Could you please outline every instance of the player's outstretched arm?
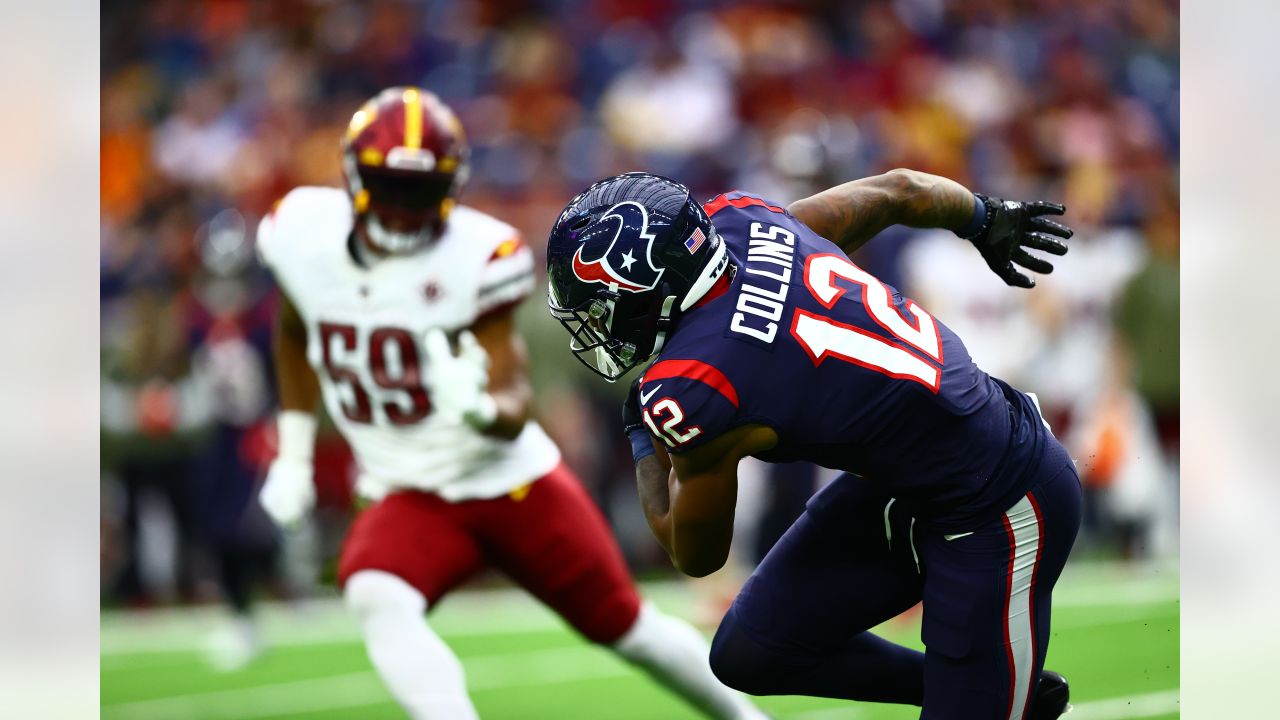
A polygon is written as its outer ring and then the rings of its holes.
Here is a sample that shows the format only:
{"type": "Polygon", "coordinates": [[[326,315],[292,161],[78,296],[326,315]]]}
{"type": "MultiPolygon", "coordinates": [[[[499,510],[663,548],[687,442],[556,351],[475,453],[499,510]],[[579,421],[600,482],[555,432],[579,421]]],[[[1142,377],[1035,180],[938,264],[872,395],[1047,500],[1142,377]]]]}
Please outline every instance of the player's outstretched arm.
{"type": "Polygon", "coordinates": [[[795,217],[819,234],[840,246],[847,253],[852,253],[881,231],[895,224],[924,228],[960,229],[975,217],[975,195],[961,184],[943,177],[906,169],[895,169],[883,174],[847,182],[794,202],[786,209],[795,217]]]}
{"type": "Polygon", "coordinates": [[[852,253],[885,228],[897,224],[913,227],[949,229],[974,244],[990,268],[1008,284],[1026,288],[1034,287],[1034,280],[1019,271],[1015,265],[1043,274],[1052,272],[1052,264],[1029,253],[1028,248],[1064,256],[1068,247],[1057,238],[1071,238],[1072,230],[1044,216],[1064,214],[1065,208],[1055,203],[1009,201],[974,193],[952,180],[912,170],[896,169],[884,174],[849,182],[797,201],[788,208],[789,212],[816,232],[838,244],[847,253],[852,253]]]}

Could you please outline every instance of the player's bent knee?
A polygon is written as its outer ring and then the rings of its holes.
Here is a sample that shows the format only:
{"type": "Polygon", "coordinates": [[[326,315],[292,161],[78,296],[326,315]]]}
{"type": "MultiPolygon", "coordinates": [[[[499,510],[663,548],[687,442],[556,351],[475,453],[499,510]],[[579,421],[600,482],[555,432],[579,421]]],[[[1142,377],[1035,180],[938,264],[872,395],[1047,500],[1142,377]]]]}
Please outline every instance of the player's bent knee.
{"type": "Polygon", "coordinates": [[[379,611],[403,612],[421,615],[426,610],[426,599],[417,589],[396,575],[381,570],[362,570],[350,575],[344,586],[344,599],[348,607],[358,615],[364,616],[379,611]]]}
{"type": "Polygon", "coordinates": [[[766,684],[770,674],[770,654],[742,630],[732,609],[723,619],[712,641],[709,658],[710,667],[714,675],[725,685],[745,693],[755,695],[772,694],[766,684]]]}
{"type": "Polygon", "coordinates": [[[571,620],[577,630],[588,640],[598,645],[611,646],[623,641],[627,637],[634,634],[644,617],[641,608],[641,604],[633,592],[620,593],[610,596],[588,611],[579,611],[571,620]]]}

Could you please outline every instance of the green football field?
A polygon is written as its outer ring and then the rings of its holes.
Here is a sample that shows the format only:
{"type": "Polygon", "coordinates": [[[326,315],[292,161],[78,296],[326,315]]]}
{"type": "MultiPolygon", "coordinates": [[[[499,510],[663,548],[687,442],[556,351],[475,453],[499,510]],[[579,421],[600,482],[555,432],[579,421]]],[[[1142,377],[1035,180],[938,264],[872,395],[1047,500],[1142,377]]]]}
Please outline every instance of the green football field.
{"type": "MultiPolygon", "coordinates": [[[[206,637],[224,614],[214,609],[166,610],[143,613],[103,613],[101,628],[101,716],[107,720],[153,720],[291,718],[312,720],[404,718],[369,665],[354,626],[335,599],[292,605],[270,605],[261,612],[268,649],[246,669],[222,674],[209,668],[201,651],[206,637]]],[[[499,589],[459,592],[446,599],[430,620],[463,660],[470,690],[482,717],[518,719],[694,719],[697,715],[609,652],[580,641],[560,620],[519,591],[499,589]]],[[[1055,595],[1054,630],[1047,666],[1067,675],[1073,687],[1074,720],[1178,717],[1179,641],[1177,573],[1171,566],[1138,568],[1083,563],[1070,566],[1055,595]]],[[[919,715],[916,709],[797,697],[761,698],[758,703],[776,717],[800,720],[904,720],[919,715]]],[[[688,617],[695,615],[702,595],[692,583],[671,581],[644,585],[644,593],[665,610],[688,617]]],[[[919,647],[918,622],[908,615],[878,630],[892,639],[919,647]]]]}

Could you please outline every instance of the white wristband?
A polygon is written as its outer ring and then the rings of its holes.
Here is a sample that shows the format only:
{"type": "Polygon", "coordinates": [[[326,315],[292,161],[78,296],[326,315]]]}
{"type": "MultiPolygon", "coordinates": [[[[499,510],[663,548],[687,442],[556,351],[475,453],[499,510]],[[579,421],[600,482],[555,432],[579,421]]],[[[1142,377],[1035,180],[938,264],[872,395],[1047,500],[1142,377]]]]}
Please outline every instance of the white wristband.
{"type": "Polygon", "coordinates": [[[307,462],[312,461],[317,422],[312,413],[295,410],[286,410],[279,413],[277,420],[278,458],[283,459],[307,462]]]}

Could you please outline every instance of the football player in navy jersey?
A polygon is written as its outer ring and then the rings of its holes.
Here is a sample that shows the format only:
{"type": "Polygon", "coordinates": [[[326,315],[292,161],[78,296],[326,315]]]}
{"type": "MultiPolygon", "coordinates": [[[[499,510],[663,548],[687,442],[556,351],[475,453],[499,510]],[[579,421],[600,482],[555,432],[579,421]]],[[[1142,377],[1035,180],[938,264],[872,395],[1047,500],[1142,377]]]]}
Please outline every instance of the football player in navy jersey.
{"type": "Polygon", "coordinates": [[[1079,528],[1081,495],[1075,465],[1041,418],[1034,399],[976,367],[960,339],[937,318],[850,261],[849,255],[889,225],[951,229],[974,244],[992,270],[1010,285],[1031,289],[1035,282],[1017,267],[1048,274],[1053,266],[1027,249],[1062,255],[1072,231],[1046,216],[1063,214],[1061,204],[1007,201],[976,194],[950,180],[914,171],[896,170],[832,188],[787,206],[736,191],[699,205],[678,182],[645,173],[629,173],[597,182],[569,203],[551,230],[548,249],[549,307],[570,333],[572,354],[611,382],[642,365],[624,408],[624,426],[632,444],[642,507],[654,534],[682,573],[701,577],[723,566],[729,549],[737,490],[737,464],[747,455],[774,462],[806,460],[846,472],[818,494],[751,576],[717,630],[710,662],[723,682],[755,695],[798,694],[923,706],[922,719],[1004,720],[1058,718],[1069,706],[1065,679],[1042,669],[1050,635],[1050,598],[1079,528]],[[922,601],[924,654],[886,641],[868,630],[922,601]]]}

